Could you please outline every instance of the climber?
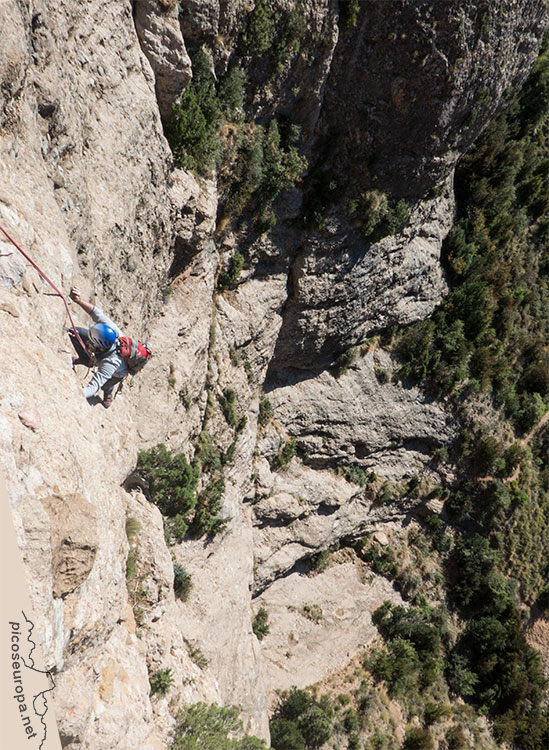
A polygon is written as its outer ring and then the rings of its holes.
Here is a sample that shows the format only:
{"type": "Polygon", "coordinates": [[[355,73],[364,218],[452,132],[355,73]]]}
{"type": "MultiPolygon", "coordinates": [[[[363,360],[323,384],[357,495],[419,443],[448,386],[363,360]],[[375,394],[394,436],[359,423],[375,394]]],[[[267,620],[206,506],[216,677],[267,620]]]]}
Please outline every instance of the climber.
{"type": "Polygon", "coordinates": [[[69,329],[69,336],[78,356],[73,358],[73,366],[81,364],[91,367],[97,364],[97,369],[88,384],[83,390],[84,395],[90,403],[97,392],[102,388],[103,392],[103,407],[108,408],[112,405],[114,388],[129,374],[127,363],[118,351],[117,343],[122,334],[119,328],[105,315],[101,309],[82,298],[78,286],[73,286],[70,292],[70,298],[92,317],[94,324],[88,329],[77,327],[78,334],[89,351],[85,350],[73,331],[69,329]]]}

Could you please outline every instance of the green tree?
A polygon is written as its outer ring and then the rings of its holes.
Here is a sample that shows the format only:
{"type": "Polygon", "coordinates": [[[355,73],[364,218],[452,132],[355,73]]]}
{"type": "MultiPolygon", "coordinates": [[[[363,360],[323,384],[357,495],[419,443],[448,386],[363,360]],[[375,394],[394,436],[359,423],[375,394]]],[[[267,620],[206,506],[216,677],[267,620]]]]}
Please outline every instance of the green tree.
{"type": "Polygon", "coordinates": [[[499,555],[497,551],[491,548],[488,540],[477,533],[469,537],[462,535],[458,537],[452,557],[449,563],[453,579],[451,591],[453,599],[461,606],[483,607],[490,604],[497,605],[496,596],[499,592],[501,587],[501,577],[497,570],[499,555]]]}
{"type": "Polygon", "coordinates": [[[248,17],[248,23],[245,35],[245,44],[247,53],[253,55],[261,55],[268,51],[274,40],[276,32],[276,22],[277,18],[273,5],[272,0],[256,0],[254,8],[248,17]]]}
{"type": "Polygon", "coordinates": [[[176,164],[184,168],[193,170],[205,176],[209,175],[219,145],[218,132],[222,118],[221,108],[217,95],[214,78],[210,69],[211,61],[203,51],[199,50],[193,58],[193,77],[180,99],[173,104],[172,115],[168,130],[168,136],[176,164]]]}
{"type": "Polygon", "coordinates": [[[275,750],[305,750],[305,740],[298,727],[295,721],[282,718],[278,718],[270,721],[271,747],[275,750]]]}
{"type": "Polygon", "coordinates": [[[319,704],[313,704],[299,717],[298,726],[308,748],[318,748],[325,744],[330,738],[332,734],[332,726],[331,719],[319,704]]]}

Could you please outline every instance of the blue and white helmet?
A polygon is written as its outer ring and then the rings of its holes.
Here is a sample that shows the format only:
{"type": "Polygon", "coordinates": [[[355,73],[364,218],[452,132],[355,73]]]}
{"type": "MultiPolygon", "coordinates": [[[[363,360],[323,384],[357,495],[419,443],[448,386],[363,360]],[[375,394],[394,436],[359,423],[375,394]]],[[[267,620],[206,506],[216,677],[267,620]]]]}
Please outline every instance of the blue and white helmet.
{"type": "Polygon", "coordinates": [[[117,339],[117,335],[111,327],[102,323],[95,324],[89,329],[88,334],[89,340],[93,347],[103,350],[107,350],[114,344],[117,339]]]}

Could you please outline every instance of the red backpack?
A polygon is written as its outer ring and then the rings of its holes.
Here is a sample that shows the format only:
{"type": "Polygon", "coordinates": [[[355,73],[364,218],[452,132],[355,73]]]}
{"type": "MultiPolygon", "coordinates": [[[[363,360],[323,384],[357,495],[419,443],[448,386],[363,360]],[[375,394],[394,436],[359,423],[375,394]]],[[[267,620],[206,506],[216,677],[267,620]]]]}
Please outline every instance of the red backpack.
{"type": "Polygon", "coordinates": [[[127,337],[120,337],[118,342],[117,349],[119,354],[125,361],[131,375],[134,375],[141,370],[150,359],[152,354],[148,347],[137,340],[127,337]]]}

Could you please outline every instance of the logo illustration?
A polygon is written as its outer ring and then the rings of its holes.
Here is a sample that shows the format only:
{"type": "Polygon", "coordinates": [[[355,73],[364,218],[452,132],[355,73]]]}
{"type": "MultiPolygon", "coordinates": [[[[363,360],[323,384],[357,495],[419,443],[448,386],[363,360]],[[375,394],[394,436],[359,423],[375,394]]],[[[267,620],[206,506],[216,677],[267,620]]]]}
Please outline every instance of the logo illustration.
{"type": "Polygon", "coordinates": [[[19,712],[21,723],[28,740],[35,740],[32,746],[41,749],[46,740],[47,732],[46,715],[48,711],[48,694],[56,687],[51,672],[39,669],[36,665],[33,652],[37,646],[32,637],[34,624],[21,609],[22,621],[9,621],[9,627],[11,646],[11,667],[13,682],[13,696],[19,712]]]}

